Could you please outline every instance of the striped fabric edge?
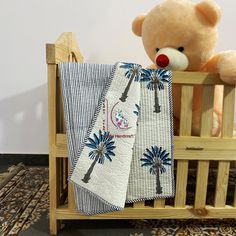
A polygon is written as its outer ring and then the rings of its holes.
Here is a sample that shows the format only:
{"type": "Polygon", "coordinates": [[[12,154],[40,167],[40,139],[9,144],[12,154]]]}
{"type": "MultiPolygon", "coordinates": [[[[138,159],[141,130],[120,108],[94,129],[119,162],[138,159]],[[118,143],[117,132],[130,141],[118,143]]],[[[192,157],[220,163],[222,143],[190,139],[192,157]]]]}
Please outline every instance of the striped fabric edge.
{"type": "Polygon", "coordinates": [[[79,185],[77,185],[76,191],[78,195],[77,202],[77,210],[81,213],[85,215],[93,215],[106,213],[111,212],[120,211],[124,209],[124,208],[116,206],[108,202],[99,196],[88,190],[79,185]],[[93,207],[91,211],[91,206],[84,205],[82,206],[79,204],[78,199],[84,199],[88,200],[84,202],[91,202],[93,203],[93,207]]]}

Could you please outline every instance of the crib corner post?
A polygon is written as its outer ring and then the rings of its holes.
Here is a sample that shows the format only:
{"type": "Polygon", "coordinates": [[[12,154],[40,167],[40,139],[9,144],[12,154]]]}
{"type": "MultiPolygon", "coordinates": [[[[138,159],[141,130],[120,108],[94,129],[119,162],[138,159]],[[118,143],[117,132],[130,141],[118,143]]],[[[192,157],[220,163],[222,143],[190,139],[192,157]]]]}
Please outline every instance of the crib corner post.
{"type": "Polygon", "coordinates": [[[49,200],[50,204],[49,211],[49,227],[50,235],[57,235],[58,228],[59,226],[58,221],[56,217],[57,197],[56,172],[56,155],[54,149],[56,142],[56,121],[55,123],[56,117],[56,74],[55,51],[55,44],[46,44],[46,57],[48,76],[48,130],[49,164],[49,200]]]}

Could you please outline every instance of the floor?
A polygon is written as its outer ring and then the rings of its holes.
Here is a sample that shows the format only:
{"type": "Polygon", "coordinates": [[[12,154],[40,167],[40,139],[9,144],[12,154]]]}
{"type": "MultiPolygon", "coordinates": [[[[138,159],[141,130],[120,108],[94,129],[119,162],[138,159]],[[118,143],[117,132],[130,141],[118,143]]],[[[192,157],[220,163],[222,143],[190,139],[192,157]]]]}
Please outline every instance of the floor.
{"type": "MultiPolygon", "coordinates": [[[[131,235],[140,236],[151,236],[152,229],[135,229],[133,225],[128,221],[102,220],[104,221],[73,221],[63,221],[64,228],[58,232],[58,235],[69,236],[75,235],[78,236],[133,236],[131,235]]],[[[45,221],[45,216],[42,216],[41,220],[36,224],[32,226],[27,230],[19,232],[19,236],[28,236],[37,235],[44,236],[48,235],[48,225],[45,221]]]]}
{"type": "MultiPolygon", "coordinates": [[[[11,158],[4,162],[0,154],[0,173],[7,171],[8,167],[21,162],[28,166],[22,171],[28,170],[31,176],[23,173],[24,179],[18,180],[10,186],[13,186],[14,191],[5,192],[4,198],[0,188],[0,231],[1,231],[1,216],[7,218],[9,214],[11,216],[7,222],[14,230],[8,231],[9,233],[1,235],[2,236],[20,235],[21,236],[44,236],[49,235],[48,202],[48,164],[47,159],[38,161],[35,157],[31,161],[29,157],[19,158],[19,156],[11,159],[11,158]],[[26,204],[24,198],[28,193],[30,201],[26,204]],[[41,192],[43,197],[36,197],[41,192]],[[4,206],[7,212],[1,211],[4,206]],[[34,204],[36,198],[38,204],[34,204]],[[11,219],[15,217],[15,222],[11,219]],[[20,214],[17,213],[19,212],[18,207],[20,210],[20,214]],[[25,227],[21,227],[23,223],[25,227]],[[28,214],[22,214],[26,212],[28,214]]],[[[75,221],[70,220],[61,222],[64,227],[57,233],[59,235],[96,236],[169,236],[173,235],[182,236],[232,236],[236,235],[236,220],[211,220],[207,221],[195,220],[176,221],[172,220],[166,221],[162,220],[145,221],[117,220],[109,220],[75,221]]]]}
{"type": "MultiPolygon", "coordinates": [[[[34,236],[38,235],[40,236],[49,235],[48,203],[48,201],[41,201],[36,195],[42,190],[42,196],[48,195],[48,173],[47,162],[44,167],[26,166],[29,173],[28,176],[24,169],[19,172],[19,176],[14,180],[13,177],[9,182],[9,186],[5,189],[15,187],[8,192],[7,190],[0,192],[0,204],[8,210],[5,211],[0,209],[0,225],[1,223],[1,217],[5,218],[4,227],[5,223],[10,226],[3,235],[13,235],[34,236]],[[46,209],[36,209],[40,207],[31,206],[35,201],[38,205],[47,204],[41,207],[46,209]],[[43,191],[42,189],[42,185],[46,185],[43,191]],[[9,214],[5,212],[9,210],[9,214]],[[28,197],[24,196],[28,195],[28,197]]],[[[127,235],[128,236],[147,236],[151,235],[151,228],[139,230],[133,225],[131,221],[125,220],[116,221],[118,220],[76,221],[69,220],[62,222],[63,228],[58,233],[58,235],[64,235],[93,236],[97,235],[106,236],[114,235],[121,236],[127,235]]],[[[9,167],[16,165],[20,158],[18,160],[5,163],[1,159],[0,168],[0,173],[6,173],[9,167]]],[[[0,233],[1,231],[1,224],[0,226],[0,233]]],[[[34,161],[32,164],[35,165],[34,161]]]]}

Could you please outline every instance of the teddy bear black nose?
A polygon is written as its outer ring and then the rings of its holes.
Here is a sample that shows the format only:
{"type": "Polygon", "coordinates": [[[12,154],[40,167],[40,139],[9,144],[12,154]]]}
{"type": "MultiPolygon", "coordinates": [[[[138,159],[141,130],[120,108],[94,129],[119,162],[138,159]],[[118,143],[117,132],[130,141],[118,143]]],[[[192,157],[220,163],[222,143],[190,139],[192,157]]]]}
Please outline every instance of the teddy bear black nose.
{"type": "Polygon", "coordinates": [[[157,56],[156,60],[156,64],[160,67],[164,68],[168,66],[169,64],[169,59],[165,54],[161,54],[157,56]]]}

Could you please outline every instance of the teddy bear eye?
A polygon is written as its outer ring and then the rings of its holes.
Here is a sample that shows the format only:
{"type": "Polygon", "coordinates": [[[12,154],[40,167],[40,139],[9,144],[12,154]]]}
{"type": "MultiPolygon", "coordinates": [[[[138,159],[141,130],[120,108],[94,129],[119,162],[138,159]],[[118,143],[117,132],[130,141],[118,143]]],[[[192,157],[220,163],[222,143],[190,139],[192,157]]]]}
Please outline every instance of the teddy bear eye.
{"type": "Polygon", "coordinates": [[[159,48],[154,49],[156,50],[157,53],[159,50],[159,48]]]}
{"type": "Polygon", "coordinates": [[[183,48],[182,46],[178,48],[178,51],[183,52],[184,50],[184,46],[183,48]]]}

